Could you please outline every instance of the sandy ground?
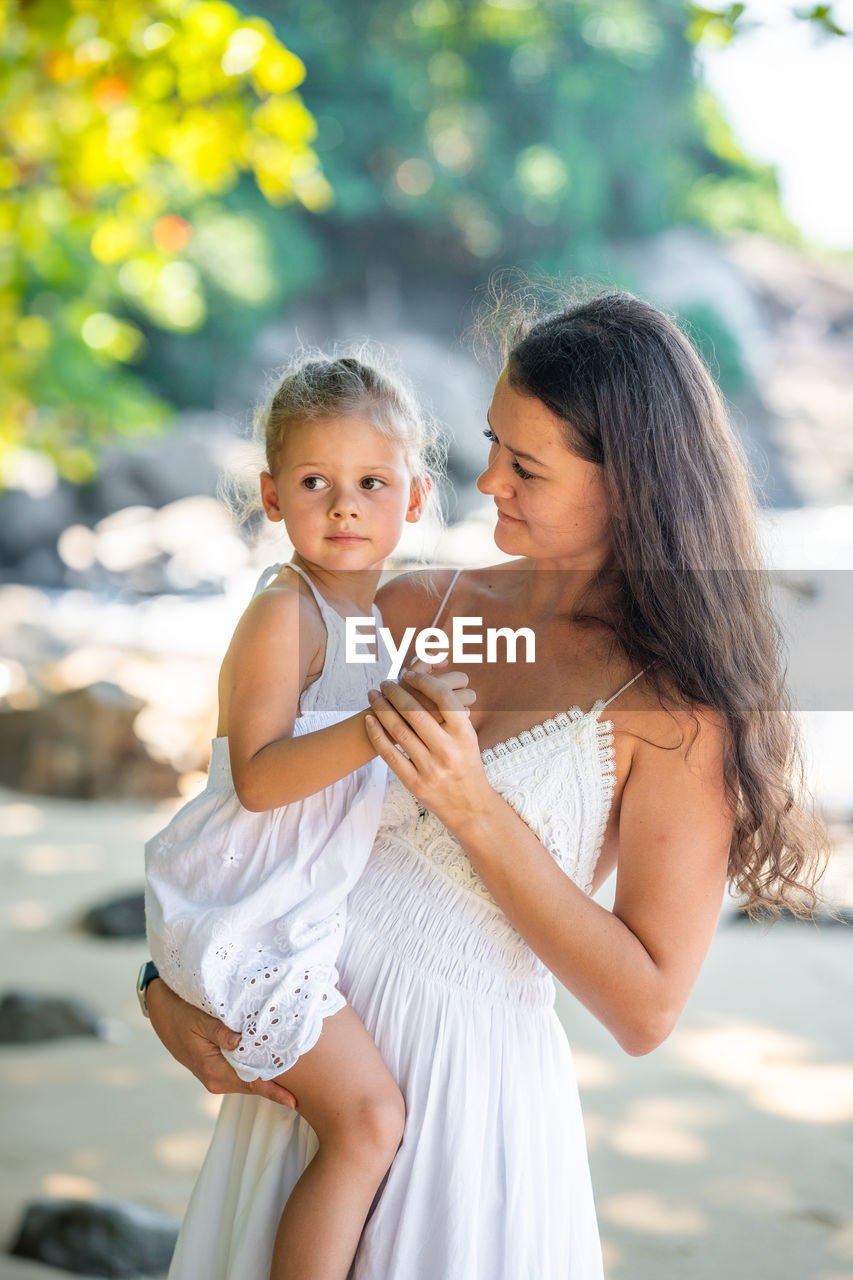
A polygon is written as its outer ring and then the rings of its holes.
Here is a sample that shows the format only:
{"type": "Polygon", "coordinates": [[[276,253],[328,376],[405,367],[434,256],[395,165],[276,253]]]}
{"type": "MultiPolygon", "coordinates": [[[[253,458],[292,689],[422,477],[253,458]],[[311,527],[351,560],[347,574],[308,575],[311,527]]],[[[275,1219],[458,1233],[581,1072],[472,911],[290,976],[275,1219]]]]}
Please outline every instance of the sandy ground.
{"type": "MultiPolygon", "coordinates": [[[[853,932],[845,926],[818,927],[782,922],[771,929],[734,922],[727,909],[705,968],[678,1029],[656,1053],[638,1060],[626,1057],[593,1019],[564,995],[560,1006],[575,1052],[584,1101],[590,1152],[609,1280],[853,1280],[853,932]]],[[[6,1248],[24,1202],[41,1195],[110,1196],[136,1200],[180,1214],[205,1149],[218,1103],[167,1057],[138,1011],[132,986],[145,943],[91,939],[75,926],[83,910],[114,891],[133,890],[140,882],[142,840],[162,824],[164,814],[139,806],[40,800],[0,793],[0,903],[3,986],[88,997],[112,1022],[112,1040],[81,1039],[0,1050],[2,1089],[0,1231],[6,1248]]],[[[0,1255],[1,1280],[48,1280],[59,1272],[0,1255]]],[[[836,860],[835,896],[853,904],[850,843],[836,860]]]]}

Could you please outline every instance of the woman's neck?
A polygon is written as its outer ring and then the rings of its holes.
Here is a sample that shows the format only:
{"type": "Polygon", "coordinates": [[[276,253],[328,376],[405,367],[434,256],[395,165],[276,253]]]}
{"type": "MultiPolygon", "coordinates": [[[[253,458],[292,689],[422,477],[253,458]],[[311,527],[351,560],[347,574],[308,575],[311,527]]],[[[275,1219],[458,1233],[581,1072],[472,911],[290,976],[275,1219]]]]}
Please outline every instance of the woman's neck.
{"type": "Polygon", "coordinates": [[[552,561],[526,559],[506,566],[511,569],[516,568],[515,589],[528,617],[542,617],[559,615],[574,616],[580,607],[586,612],[610,614],[612,606],[611,592],[606,589],[612,580],[612,575],[604,572],[603,568],[595,569],[571,567],[552,561]]]}

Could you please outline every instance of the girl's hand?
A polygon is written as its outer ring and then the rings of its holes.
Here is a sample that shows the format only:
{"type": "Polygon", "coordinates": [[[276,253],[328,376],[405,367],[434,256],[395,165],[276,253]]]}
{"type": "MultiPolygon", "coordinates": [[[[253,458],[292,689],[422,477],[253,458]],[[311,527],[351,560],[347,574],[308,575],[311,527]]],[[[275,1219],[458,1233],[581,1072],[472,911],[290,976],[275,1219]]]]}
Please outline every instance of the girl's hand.
{"type": "MultiPolygon", "coordinates": [[[[448,689],[456,693],[459,700],[468,715],[468,709],[476,700],[476,693],[468,687],[468,676],[465,672],[441,669],[447,665],[448,659],[431,665],[417,659],[410,667],[401,672],[400,679],[406,679],[409,672],[416,674],[432,674],[448,689]]],[[[435,700],[419,690],[413,680],[407,680],[408,686],[416,698],[438,723],[443,723],[441,712],[435,700]]]]}
{"type": "Polygon", "coordinates": [[[381,693],[370,691],[371,713],[365,719],[366,732],[374,749],[419,801],[434,813],[453,832],[488,811],[496,798],[483,769],[477,738],[462,700],[465,689],[457,693],[442,676],[411,670],[404,675],[402,683],[384,682],[381,693]],[[434,705],[429,710],[423,701],[434,705]]]}
{"type": "Polygon", "coordinates": [[[257,1095],[292,1108],[296,1107],[296,1100],[290,1092],[271,1080],[242,1081],[221,1053],[222,1048],[236,1049],[241,1037],[216,1019],[186,1002],[170,989],[162,979],[155,979],[147,987],[147,998],[151,1022],[158,1037],[173,1057],[192,1072],[211,1094],[244,1093],[257,1095]]]}

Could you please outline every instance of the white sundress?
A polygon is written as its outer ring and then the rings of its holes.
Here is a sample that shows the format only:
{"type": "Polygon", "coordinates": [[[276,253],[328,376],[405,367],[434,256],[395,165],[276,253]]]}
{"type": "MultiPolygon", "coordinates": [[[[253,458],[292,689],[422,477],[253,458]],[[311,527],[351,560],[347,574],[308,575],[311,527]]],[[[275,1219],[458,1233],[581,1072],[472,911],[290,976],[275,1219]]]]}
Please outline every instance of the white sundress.
{"type": "MultiPolygon", "coordinates": [[[[456,839],[391,775],[372,857],[349,899],[346,935],[339,959],[341,988],[373,1037],[404,1095],[407,1114],[404,1137],[360,1241],[351,1280],[602,1280],[602,1262],[581,1110],[569,1044],[555,1013],[553,978],[496,905],[456,839]]],[[[171,1280],[268,1280],[273,1240],[284,1202],[317,1148],[309,1125],[289,1109],[257,1097],[227,1095],[222,1103],[213,1139],[189,1205],[169,1275],[171,1280]]],[[[573,708],[481,753],[489,781],[536,833],[568,876],[589,893],[614,790],[612,724],[600,716],[628,685],[586,712],[573,708]]]]}
{"type": "MultiPolygon", "coordinates": [[[[376,759],[320,792],[277,809],[251,813],[241,805],[232,783],[227,737],[214,738],[207,784],[146,846],[146,917],[152,957],[166,983],[185,999],[243,1033],[240,1047],[225,1054],[243,1079],[272,1078],[287,1070],[318,1041],[324,1019],[347,1003],[337,988],[336,958],[344,935],[346,897],[366,864],[379,821],[387,775],[385,763],[376,759]]],[[[378,630],[382,618],[374,605],[380,656],[375,663],[358,664],[345,662],[345,623],[299,567],[290,565],[310,587],[328,632],[322,674],[302,693],[293,731],[294,737],[325,728],[367,707],[367,691],[386,677],[389,663],[378,630]]],[[[256,592],[282,565],[266,570],[256,592]]]]}

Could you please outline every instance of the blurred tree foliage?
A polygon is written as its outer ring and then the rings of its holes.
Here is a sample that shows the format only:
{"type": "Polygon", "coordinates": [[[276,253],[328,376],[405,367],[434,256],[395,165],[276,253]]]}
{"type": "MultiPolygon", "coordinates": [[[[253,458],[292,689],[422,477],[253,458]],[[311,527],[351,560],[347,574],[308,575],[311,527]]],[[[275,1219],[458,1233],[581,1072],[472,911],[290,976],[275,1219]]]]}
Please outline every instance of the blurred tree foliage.
{"type": "MultiPolygon", "coordinates": [[[[2,325],[7,339],[1,372],[11,389],[2,418],[0,448],[28,438],[58,458],[67,475],[84,476],[100,439],[162,417],[165,404],[213,404],[245,359],[259,327],[297,296],[362,287],[371,280],[430,281],[464,296],[496,266],[508,263],[552,274],[609,275],[611,246],[684,222],[722,232],[751,227],[783,238],[797,235],[780,208],[774,171],[744,157],[696,68],[695,42],[731,40],[750,23],[750,3],[705,7],[678,0],[275,0],[255,0],[253,18],[221,0],[20,0],[7,11],[3,36],[0,182],[8,198],[0,219],[2,325]],[[294,94],[309,66],[303,99],[294,94]]],[[[827,4],[799,13],[827,39],[845,35],[827,4]]]]}
{"type": "Polygon", "coordinates": [[[261,305],[276,295],[275,276],[263,237],[254,221],[228,208],[225,199],[246,171],[269,202],[278,205],[295,200],[314,212],[328,207],[332,193],[312,146],[315,123],[296,92],[306,69],[263,18],[246,16],[222,0],[21,0],[6,7],[0,20],[0,156],[0,306],[2,401],[0,412],[0,481],[5,457],[23,442],[51,454],[70,479],[85,479],[93,467],[92,447],[111,435],[162,421],[168,406],[126,367],[144,356],[147,332],[187,333],[204,326],[213,293],[239,307],[261,305]]]}
{"type": "MultiPolygon", "coordinates": [[[[612,244],[687,222],[721,232],[748,227],[787,237],[797,234],[780,209],[774,172],[742,155],[714,101],[697,76],[693,40],[715,38],[711,9],[700,31],[697,10],[677,0],[395,0],[293,0],[284,8],[275,0],[255,0],[282,38],[312,68],[303,93],[319,127],[315,145],[335,193],[335,205],[322,219],[309,219],[295,209],[269,211],[245,185],[237,194],[263,234],[281,274],[292,274],[292,246],[298,244],[299,288],[335,296],[396,280],[416,286],[426,281],[464,297],[495,267],[507,264],[555,275],[612,275],[612,244]]],[[[253,323],[231,307],[180,346],[152,334],[146,370],[180,403],[211,402],[232,377],[242,348],[233,331],[252,332],[253,323]]],[[[739,19],[725,10],[716,15],[731,34],[739,19]]]]}
{"type": "MultiPolygon", "coordinates": [[[[718,45],[728,45],[738,33],[756,25],[749,3],[733,3],[721,8],[710,8],[688,2],[687,7],[688,18],[687,37],[693,42],[706,41],[718,45]]],[[[789,7],[788,11],[795,17],[809,23],[822,36],[845,36],[850,33],[840,26],[835,17],[832,4],[818,4],[809,8],[789,7]]]]}

